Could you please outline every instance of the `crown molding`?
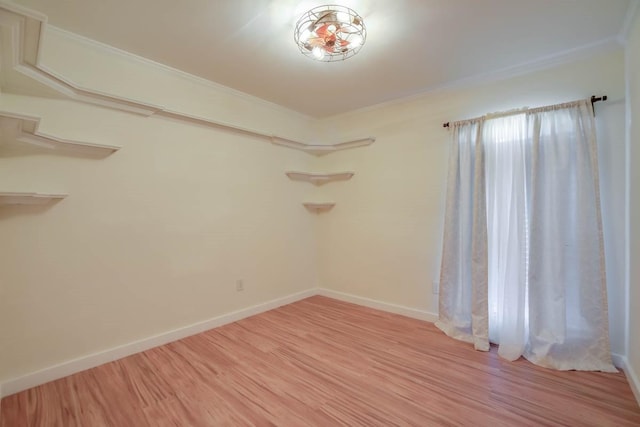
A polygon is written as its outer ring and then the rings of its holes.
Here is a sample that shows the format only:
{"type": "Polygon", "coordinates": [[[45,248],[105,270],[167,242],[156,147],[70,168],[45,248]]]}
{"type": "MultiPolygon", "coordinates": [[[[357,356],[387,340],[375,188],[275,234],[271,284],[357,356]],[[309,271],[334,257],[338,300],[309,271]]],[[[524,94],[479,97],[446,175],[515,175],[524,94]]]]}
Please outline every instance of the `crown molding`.
{"type": "Polygon", "coordinates": [[[47,20],[44,16],[10,3],[0,2],[0,26],[7,28],[11,46],[7,52],[3,52],[2,65],[6,64],[3,71],[9,72],[13,71],[32,79],[73,100],[84,102],[144,115],[150,115],[158,112],[161,108],[156,106],[84,88],[56,74],[39,63],[39,57],[42,33],[47,20]]]}
{"type": "Polygon", "coordinates": [[[44,66],[40,65],[36,67],[32,65],[23,63],[14,65],[14,70],[43,84],[75,101],[88,103],[141,115],[148,116],[162,112],[162,107],[157,106],[126,98],[113,96],[96,90],[84,88],[66,79],[44,66]]]}
{"type": "Polygon", "coordinates": [[[608,52],[623,49],[618,35],[596,42],[542,57],[498,70],[466,77],[439,85],[431,86],[412,94],[399,94],[399,96],[388,101],[368,106],[333,116],[324,117],[320,120],[330,120],[339,117],[350,117],[364,113],[419,100],[435,93],[458,90],[512,78],[557,67],[566,64],[586,59],[600,53],[608,52]]]}
{"type": "MultiPolygon", "coordinates": [[[[3,53],[0,63],[7,64],[11,70],[36,81],[73,100],[146,116],[156,115],[215,128],[221,128],[269,140],[275,144],[304,151],[314,155],[323,155],[334,151],[357,146],[369,145],[374,139],[368,138],[353,142],[328,145],[315,145],[282,137],[209,118],[200,117],[183,112],[171,110],[161,106],[109,94],[80,86],[39,63],[39,55],[43,30],[46,23],[46,16],[13,4],[0,1],[0,26],[9,27],[12,48],[3,53]],[[363,144],[358,141],[370,141],[363,144]]],[[[230,94],[291,113],[292,111],[252,96],[194,76],[100,43],[88,39],[74,34],[74,39],[106,52],[107,51],[188,79],[216,90],[222,90],[230,94]]],[[[53,31],[67,34],[73,34],[53,27],[53,31]]]]}
{"type": "Polygon", "coordinates": [[[626,45],[631,30],[636,16],[638,12],[639,8],[640,0],[631,0],[628,6],[623,25],[617,38],[618,42],[624,45],[626,45]]]}
{"type": "Polygon", "coordinates": [[[118,48],[63,29],[52,25],[48,24],[46,28],[47,33],[56,33],[94,50],[104,53],[120,57],[130,62],[161,70],[166,73],[192,82],[198,85],[239,98],[244,99],[271,109],[298,116],[302,120],[308,120],[312,117],[280,105],[221,84],[189,73],[118,48]]]}
{"type": "Polygon", "coordinates": [[[92,143],[74,140],[65,139],[39,132],[38,129],[40,122],[40,118],[26,115],[3,111],[0,111],[0,126],[16,130],[16,140],[22,142],[50,149],[57,149],[90,152],[98,154],[111,154],[121,148],[117,146],[92,143]]]}

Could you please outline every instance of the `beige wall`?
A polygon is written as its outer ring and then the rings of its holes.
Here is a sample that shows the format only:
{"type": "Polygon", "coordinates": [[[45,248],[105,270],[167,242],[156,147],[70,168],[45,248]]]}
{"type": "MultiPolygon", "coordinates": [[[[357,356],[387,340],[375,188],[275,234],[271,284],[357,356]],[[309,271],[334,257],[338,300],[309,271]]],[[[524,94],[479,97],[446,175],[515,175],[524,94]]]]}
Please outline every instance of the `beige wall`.
{"type": "MultiPolygon", "coordinates": [[[[640,225],[637,220],[640,216],[640,166],[640,106],[640,15],[637,11],[626,49],[627,59],[628,104],[630,108],[628,118],[629,134],[630,194],[629,207],[630,228],[629,243],[629,267],[630,271],[629,278],[629,342],[628,355],[629,365],[637,383],[640,379],[640,262],[640,225]]],[[[636,396],[640,399],[640,395],[636,396]]]]}
{"type": "Polygon", "coordinates": [[[376,143],[366,149],[341,152],[321,160],[326,168],[355,170],[356,174],[351,181],[325,189],[338,204],[331,213],[319,218],[319,266],[321,287],[435,313],[437,309],[437,295],[432,294],[431,283],[438,280],[442,235],[443,213],[449,134],[442,126],[443,122],[473,117],[489,112],[507,110],[524,106],[532,107],[588,97],[592,94],[607,94],[611,100],[597,105],[600,142],[604,216],[606,231],[608,279],[609,283],[612,349],[616,353],[625,354],[624,227],[624,185],[624,55],[622,49],[570,64],[502,81],[426,95],[413,100],[344,115],[321,121],[325,134],[371,134],[377,137],[376,143]]]}
{"type": "MultiPolygon", "coordinates": [[[[315,287],[316,277],[314,216],[301,206],[311,186],[292,182],[283,173],[290,169],[307,170],[313,157],[305,153],[270,144],[267,140],[157,117],[144,117],[69,101],[1,94],[0,110],[42,116],[40,131],[60,137],[123,146],[116,154],[102,158],[3,145],[0,155],[0,181],[3,191],[34,191],[70,194],[63,201],[43,207],[5,206],[0,209],[0,348],[0,383],[54,365],[315,287]],[[237,279],[244,280],[244,292],[235,292],[237,279]]],[[[262,130],[294,137],[304,136],[308,129],[303,116],[257,101],[222,92],[168,73],[155,90],[165,94],[166,84],[183,85],[182,102],[196,112],[206,98],[216,107],[232,110],[231,101],[241,104],[242,121],[262,130]]],[[[107,67],[101,75],[117,80],[107,67]]],[[[152,83],[139,77],[140,86],[152,83]]],[[[81,56],[66,58],[81,63],[81,56]]]]}

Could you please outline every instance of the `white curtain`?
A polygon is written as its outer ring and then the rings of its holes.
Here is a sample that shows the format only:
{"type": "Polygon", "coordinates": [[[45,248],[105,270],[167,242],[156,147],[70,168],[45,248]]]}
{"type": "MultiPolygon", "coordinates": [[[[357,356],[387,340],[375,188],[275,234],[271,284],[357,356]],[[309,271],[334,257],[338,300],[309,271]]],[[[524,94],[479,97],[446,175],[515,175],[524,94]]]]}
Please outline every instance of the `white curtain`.
{"type": "Polygon", "coordinates": [[[599,193],[595,130],[590,101],[586,100],[538,109],[454,123],[449,169],[440,291],[438,327],[452,337],[473,343],[477,350],[489,350],[489,342],[497,343],[499,356],[514,361],[522,356],[539,365],[562,370],[597,370],[614,372],[609,347],[604,255],[599,193]]]}
{"type": "Polygon", "coordinates": [[[528,151],[526,117],[521,114],[486,121],[482,133],[483,143],[486,154],[487,222],[488,233],[489,329],[491,342],[500,343],[498,354],[509,360],[517,359],[524,353],[527,320],[528,262],[528,223],[527,208],[529,204],[527,198],[529,190],[527,160],[531,155],[528,151]]]}
{"type": "Polygon", "coordinates": [[[447,192],[447,198],[442,267],[441,271],[439,301],[439,321],[435,324],[450,336],[473,343],[476,350],[489,350],[487,307],[488,298],[487,291],[488,280],[487,271],[486,204],[484,178],[484,155],[479,134],[482,127],[482,121],[455,124],[453,130],[455,144],[451,146],[447,192]]]}

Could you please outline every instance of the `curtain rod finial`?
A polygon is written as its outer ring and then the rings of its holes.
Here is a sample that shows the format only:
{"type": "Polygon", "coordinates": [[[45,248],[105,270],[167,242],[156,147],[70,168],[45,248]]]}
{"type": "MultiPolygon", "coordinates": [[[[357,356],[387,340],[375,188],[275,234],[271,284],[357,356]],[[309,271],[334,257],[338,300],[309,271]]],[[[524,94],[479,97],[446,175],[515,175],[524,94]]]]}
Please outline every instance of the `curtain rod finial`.
{"type": "Polygon", "coordinates": [[[591,100],[592,110],[595,117],[595,108],[594,104],[597,102],[601,101],[605,101],[608,99],[607,95],[604,95],[600,97],[596,97],[595,95],[592,95],[590,99],[591,100]]]}

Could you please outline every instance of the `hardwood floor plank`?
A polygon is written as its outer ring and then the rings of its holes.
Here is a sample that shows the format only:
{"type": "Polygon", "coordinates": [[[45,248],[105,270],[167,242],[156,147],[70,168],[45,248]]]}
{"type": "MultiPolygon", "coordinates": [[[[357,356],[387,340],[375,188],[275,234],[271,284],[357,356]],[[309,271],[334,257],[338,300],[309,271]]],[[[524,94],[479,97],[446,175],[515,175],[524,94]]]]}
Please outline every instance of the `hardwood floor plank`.
{"type": "Polygon", "coordinates": [[[251,425],[250,421],[246,416],[247,411],[242,401],[232,394],[231,390],[227,389],[224,384],[217,379],[206,383],[198,382],[192,382],[187,387],[183,388],[177,392],[177,398],[181,401],[197,406],[201,411],[205,411],[207,415],[215,423],[212,425],[251,425]]]}
{"type": "Polygon", "coordinates": [[[163,427],[202,426],[222,425],[221,420],[217,420],[210,416],[207,411],[196,405],[192,405],[185,401],[176,397],[172,397],[167,399],[161,404],[152,405],[143,409],[146,422],[151,426],[163,427]]]}
{"type": "Polygon", "coordinates": [[[0,427],[43,426],[262,426],[423,426],[427,425],[520,426],[640,426],[640,410],[623,373],[561,372],[538,367],[524,360],[509,362],[500,359],[495,348],[488,352],[477,352],[468,344],[448,338],[432,324],[323,297],[316,296],[37,387],[2,399],[0,427]]]}
{"type": "Polygon", "coordinates": [[[127,358],[123,360],[116,361],[115,364],[127,384],[129,393],[135,396],[137,400],[143,408],[149,406],[166,399],[174,395],[172,387],[163,376],[156,375],[152,360],[149,357],[147,353],[140,353],[127,358]]]}
{"type": "Polygon", "coordinates": [[[28,425],[27,410],[27,393],[19,393],[4,398],[0,403],[0,427],[24,426],[28,425]]]}
{"type": "Polygon", "coordinates": [[[27,391],[27,417],[33,424],[38,425],[58,426],[62,427],[78,425],[78,403],[74,394],[70,392],[69,382],[64,380],[47,383],[40,387],[33,388],[27,391]]]}
{"type": "MultiPolygon", "coordinates": [[[[145,421],[142,410],[143,404],[131,390],[121,373],[118,362],[109,363],[68,377],[70,383],[67,388],[76,401],[77,424],[83,426],[119,426],[130,425],[132,420],[135,420],[137,426],[143,427],[148,425],[145,421]]],[[[40,426],[51,425],[40,423],[30,417],[29,421],[31,425],[40,426]]]]}

